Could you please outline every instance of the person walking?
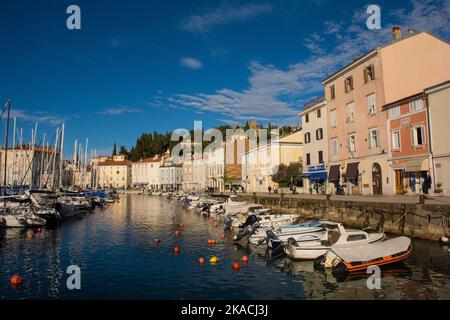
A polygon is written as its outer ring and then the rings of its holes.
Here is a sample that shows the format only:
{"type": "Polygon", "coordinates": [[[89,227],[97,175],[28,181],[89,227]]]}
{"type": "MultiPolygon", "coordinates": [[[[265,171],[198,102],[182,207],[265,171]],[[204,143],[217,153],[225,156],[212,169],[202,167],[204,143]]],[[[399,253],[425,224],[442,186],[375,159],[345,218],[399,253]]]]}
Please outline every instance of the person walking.
{"type": "Polygon", "coordinates": [[[272,188],[270,185],[268,188],[269,196],[271,194],[272,188]]]}
{"type": "Polygon", "coordinates": [[[415,174],[411,174],[409,179],[409,183],[411,191],[414,193],[416,192],[416,179],[414,175],[415,174]]]}
{"type": "Polygon", "coordinates": [[[423,181],[422,188],[422,190],[424,194],[428,194],[429,190],[431,187],[431,177],[427,174],[423,181]]]}

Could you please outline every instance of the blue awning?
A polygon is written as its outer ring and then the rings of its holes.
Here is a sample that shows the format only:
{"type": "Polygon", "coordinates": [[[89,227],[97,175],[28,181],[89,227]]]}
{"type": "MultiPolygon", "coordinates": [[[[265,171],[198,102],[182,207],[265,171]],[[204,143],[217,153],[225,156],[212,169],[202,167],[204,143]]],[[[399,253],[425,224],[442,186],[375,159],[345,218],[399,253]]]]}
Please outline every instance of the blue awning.
{"type": "Polygon", "coordinates": [[[327,180],[328,174],[326,171],[321,171],[319,172],[312,172],[301,174],[302,179],[303,178],[307,178],[312,181],[318,181],[323,180],[323,181],[327,180]]]}

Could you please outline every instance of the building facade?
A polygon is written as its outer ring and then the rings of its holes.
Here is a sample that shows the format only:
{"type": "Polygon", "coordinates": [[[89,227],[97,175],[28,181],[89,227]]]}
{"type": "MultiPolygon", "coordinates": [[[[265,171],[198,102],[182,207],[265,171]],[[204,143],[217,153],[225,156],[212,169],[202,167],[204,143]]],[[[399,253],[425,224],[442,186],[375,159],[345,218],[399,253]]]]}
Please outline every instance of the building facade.
{"type": "Polygon", "coordinates": [[[160,167],[160,190],[180,190],[182,187],[182,164],[165,164],[160,167]]]}
{"type": "Polygon", "coordinates": [[[134,187],[143,186],[147,187],[153,190],[159,189],[160,183],[160,168],[164,162],[164,158],[160,158],[161,157],[157,156],[145,159],[132,163],[132,184],[134,187]]]}
{"type": "Polygon", "coordinates": [[[430,174],[431,160],[429,141],[429,132],[426,100],[423,93],[420,93],[383,107],[383,111],[387,113],[388,122],[389,144],[389,155],[388,162],[394,173],[395,194],[399,195],[408,194],[413,195],[421,193],[424,178],[430,174]]]}
{"type": "Polygon", "coordinates": [[[328,131],[326,103],[324,97],[318,97],[304,106],[304,110],[300,113],[303,135],[303,178],[304,192],[310,194],[325,193],[327,188],[327,183],[328,175],[327,171],[328,155],[328,131]]]}
{"type": "Polygon", "coordinates": [[[449,196],[450,194],[450,146],[448,141],[447,141],[450,136],[450,126],[448,122],[450,106],[450,81],[446,81],[424,90],[427,98],[428,111],[430,127],[430,146],[432,154],[432,162],[431,173],[433,181],[433,187],[435,194],[439,194],[449,196]]]}
{"type": "Polygon", "coordinates": [[[112,158],[98,164],[98,182],[97,184],[99,188],[117,188],[126,189],[131,186],[132,181],[131,166],[132,168],[131,161],[125,159],[125,156],[121,155],[119,156],[115,156],[112,158]]]}
{"type": "Polygon", "coordinates": [[[267,192],[269,187],[278,189],[279,185],[272,180],[272,176],[277,172],[280,164],[288,165],[294,162],[301,162],[303,154],[303,134],[301,129],[299,131],[279,139],[278,143],[270,143],[261,145],[246,152],[242,155],[242,181],[244,189],[248,192],[267,192]]]}
{"type": "Polygon", "coordinates": [[[400,28],[394,28],[394,41],[386,46],[377,48],[343,68],[323,81],[328,115],[329,177],[329,182],[342,184],[347,194],[356,194],[373,195],[386,194],[391,195],[396,193],[394,171],[389,164],[389,135],[387,113],[381,111],[381,107],[411,96],[434,84],[448,80],[450,76],[450,64],[442,64],[450,55],[450,45],[445,41],[425,31],[402,38],[400,28]]]}

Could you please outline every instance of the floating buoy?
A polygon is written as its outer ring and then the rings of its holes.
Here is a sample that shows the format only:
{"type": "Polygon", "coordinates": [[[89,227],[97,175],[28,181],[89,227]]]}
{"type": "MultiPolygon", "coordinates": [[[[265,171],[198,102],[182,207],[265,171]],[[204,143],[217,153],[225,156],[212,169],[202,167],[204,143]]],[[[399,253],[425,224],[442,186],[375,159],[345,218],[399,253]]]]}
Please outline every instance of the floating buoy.
{"type": "Polygon", "coordinates": [[[10,281],[13,286],[17,286],[22,284],[23,280],[21,276],[19,275],[13,275],[10,280],[10,281]]]}
{"type": "Polygon", "coordinates": [[[204,264],[205,262],[205,260],[202,256],[199,260],[199,264],[204,264]]]}
{"type": "Polygon", "coordinates": [[[182,223],[178,226],[181,228],[184,228],[185,225],[182,223]]]}
{"type": "Polygon", "coordinates": [[[175,233],[175,234],[177,237],[180,236],[180,231],[177,230],[175,233]]]}
{"type": "Polygon", "coordinates": [[[210,258],[210,263],[213,264],[217,264],[219,260],[216,256],[214,256],[210,258]]]}
{"type": "Polygon", "coordinates": [[[225,237],[225,234],[221,234],[220,237],[223,239],[225,239],[226,235],[225,237]]]}
{"type": "Polygon", "coordinates": [[[159,238],[156,238],[155,241],[157,244],[161,244],[159,243],[161,242],[159,238]]]}
{"type": "Polygon", "coordinates": [[[209,239],[208,242],[209,245],[213,245],[217,244],[217,241],[213,239],[209,239]]]}
{"type": "Polygon", "coordinates": [[[174,246],[174,248],[173,249],[176,254],[178,254],[180,252],[180,248],[178,246],[174,246]]]}
{"type": "Polygon", "coordinates": [[[245,254],[242,258],[242,262],[247,263],[248,261],[248,256],[245,256],[245,254]]]}
{"type": "Polygon", "coordinates": [[[236,271],[240,269],[240,265],[239,262],[235,261],[233,264],[233,269],[236,271]]]}

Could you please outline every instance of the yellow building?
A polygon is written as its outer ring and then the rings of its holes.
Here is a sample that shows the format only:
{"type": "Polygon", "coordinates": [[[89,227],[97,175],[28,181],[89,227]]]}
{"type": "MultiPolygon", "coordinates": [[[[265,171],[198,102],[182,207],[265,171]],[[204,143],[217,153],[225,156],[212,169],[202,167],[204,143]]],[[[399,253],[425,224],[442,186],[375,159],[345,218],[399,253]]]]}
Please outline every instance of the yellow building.
{"type": "Polygon", "coordinates": [[[125,159],[125,156],[121,155],[119,156],[115,156],[111,159],[105,161],[98,164],[98,188],[120,188],[127,189],[131,183],[131,161],[125,159]]]}
{"type": "Polygon", "coordinates": [[[272,177],[277,171],[280,164],[288,165],[292,163],[301,162],[303,154],[303,135],[301,129],[299,131],[279,139],[277,143],[275,142],[262,145],[247,152],[242,155],[242,184],[247,192],[267,192],[269,186],[279,188],[278,184],[272,181],[272,177]]]}

